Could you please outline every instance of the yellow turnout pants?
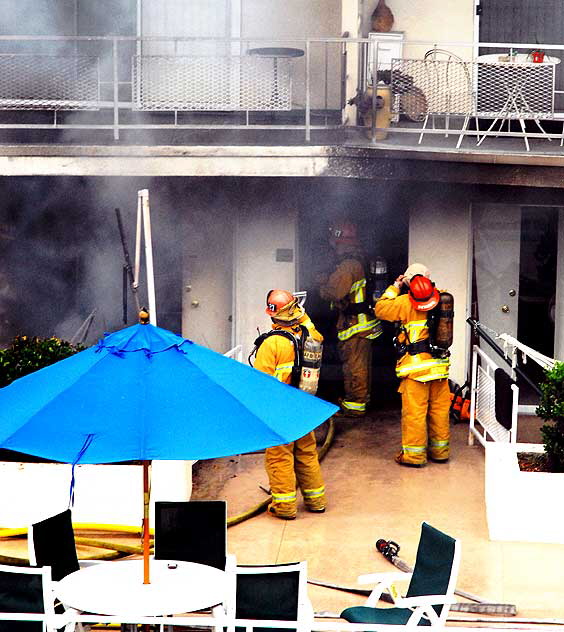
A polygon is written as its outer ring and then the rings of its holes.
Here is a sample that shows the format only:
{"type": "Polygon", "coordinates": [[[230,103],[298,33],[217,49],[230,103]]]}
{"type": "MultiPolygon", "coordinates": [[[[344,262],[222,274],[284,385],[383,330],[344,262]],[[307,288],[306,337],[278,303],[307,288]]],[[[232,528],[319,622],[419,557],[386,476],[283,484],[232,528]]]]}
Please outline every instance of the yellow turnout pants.
{"type": "Polygon", "coordinates": [[[343,364],[344,396],[340,406],[344,408],[360,414],[365,413],[370,397],[372,353],[372,340],[356,335],[344,341],[339,341],[338,350],[343,364]]]}
{"type": "Polygon", "coordinates": [[[268,476],[273,500],[272,504],[279,515],[295,515],[297,510],[297,498],[296,481],[302,493],[306,506],[314,510],[319,510],[325,508],[325,487],[318,458],[315,435],[313,431],[296,441],[288,444],[267,448],[265,452],[265,465],[268,476]]]}
{"type": "Polygon", "coordinates": [[[401,418],[402,440],[402,451],[398,457],[401,462],[415,464],[424,464],[427,460],[427,454],[431,459],[441,461],[449,458],[450,423],[449,425],[450,391],[447,379],[432,380],[427,382],[421,382],[408,378],[403,378],[398,389],[401,394],[402,400],[402,414],[401,418]]]}

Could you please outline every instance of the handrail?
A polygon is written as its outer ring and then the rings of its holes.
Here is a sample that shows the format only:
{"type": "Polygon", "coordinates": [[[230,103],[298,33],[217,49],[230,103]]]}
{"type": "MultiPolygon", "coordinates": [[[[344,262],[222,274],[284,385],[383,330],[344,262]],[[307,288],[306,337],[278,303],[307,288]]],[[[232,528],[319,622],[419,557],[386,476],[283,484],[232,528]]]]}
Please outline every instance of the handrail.
{"type": "Polygon", "coordinates": [[[538,385],[536,384],[517,366],[513,367],[510,359],[506,355],[502,348],[494,341],[479,322],[471,318],[467,318],[466,322],[471,325],[476,334],[484,340],[506,363],[510,365],[517,375],[521,378],[540,396],[542,393],[538,385]]]}
{"type": "MultiPolygon", "coordinates": [[[[304,132],[305,144],[315,140],[314,132],[321,130],[358,130],[365,140],[367,135],[361,119],[355,120],[342,115],[352,94],[337,94],[342,88],[343,76],[357,71],[346,67],[348,56],[341,53],[357,46],[360,60],[369,63],[366,57],[371,45],[378,64],[378,43],[367,37],[235,37],[142,35],[0,35],[0,43],[18,42],[23,43],[99,42],[98,57],[107,57],[109,63],[100,65],[105,69],[98,81],[102,92],[96,104],[97,108],[110,110],[112,115],[109,120],[86,107],[87,103],[79,100],[72,118],[65,116],[66,104],[49,100],[49,88],[44,89],[34,106],[34,97],[11,100],[7,97],[2,102],[2,90],[18,77],[13,68],[0,75],[0,107],[12,110],[40,110],[53,112],[53,122],[24,117],[4,122],[0,117],[0,130],[41,130],[70,129],[85,132],[92,130],[111,130],[116,141],[122,131],[214,129],[293,130],[304,132]],[[298,46],[305,51],[303,57],[292,61],[295,89],[300,92],[299,100],[293,99],[284,117],[260,117],[260,111],[278,111],[275,99],[270,107],[248,110],[241,102],[225,100],[228,105],[236,104],[218,117],[214,114],[203,121],[189,116],[192,111],[199,111],[197,103],[178,108],[173,99],[158,108],[171,119],[163,117],[155,123],[151,103],[139,109],[134,93],[127,94],[128,86],[134,86],[132,73],[123,76],[123,64],[131,54],[131,42],[162,43],[186,43],[215,42],[230,49],[228,44],[238,44],[243,48],[267,43],[271,46],[298,46]],[[126,113],[132,110],[137,113],[135,120],[131,120],[126,113]]],[[[422,138],[422,133],[431,138],[452,134],[460,142],[451,149],[456,153],[469,150],[469,145],[463,149],[459,146],[463,138],[477,136],[479,141],[492,137],[524,139],[528,146],[528,139],[562,140],[562,134],[554,130],[526,131],[523,126],[505,130],[488,129],[482,131],[449,125],[438,127],[428,125],[405,123],[399,119],[398,95],[392,98],[394,118],[391,127],[376,128],[376,117],[370,117],[370,133],[372,140],[380,130],[396,140],[390,146],[396,149],[402,148],[397,141],[405,134],[422,138]]],[[[526,50],[539,49],[537,44],[522,42],[478,42],[462,41],[432,42],[428,40],[406,38],[403,42],[405,60],[422,55],[417,47],[463,50],[468,63],[475,63],[474,52],[480,48],[526,50]]],[[[560,76],[564,67],[564,44],[542,44],[542,50],[548,52],[560,51],[561,64],[560,76]]],[[[535,114],[532,119],[564,119],[564,111],[535,114]]],[[[0,58],[32,54],[48,56],[44,49],[38,53],[20,52],[0,53],[0,58]]],[[[555,143],[542,148],[544,154],[561,154],[561,148],[555,143]]],[[[212,99],[207,110],[217,112],[223,101],[212,99]]],[[[328,144],[347,144],[349,137],[340,135],[328,144]]],[[[484,119],[489,112],[473,112],[468,115],[484,119]]],[[[358,91],[363,89],[363,71],[358,74],[358,91]]],[[[522,120],[512,112],[505,120],[522,120]]],[[[558,95],[564,92],[557,84],[552,93],[558,95]]],[[[424,148],[433,150],[432,140],[424,148]]],[[[189,53],[184,53],[177,58],[188,57],[189,53]]],[[[373,90],[373,107],[377,96],[373,90]]],[[[442,142],[440,149],[446,151],[442,142]]]]}

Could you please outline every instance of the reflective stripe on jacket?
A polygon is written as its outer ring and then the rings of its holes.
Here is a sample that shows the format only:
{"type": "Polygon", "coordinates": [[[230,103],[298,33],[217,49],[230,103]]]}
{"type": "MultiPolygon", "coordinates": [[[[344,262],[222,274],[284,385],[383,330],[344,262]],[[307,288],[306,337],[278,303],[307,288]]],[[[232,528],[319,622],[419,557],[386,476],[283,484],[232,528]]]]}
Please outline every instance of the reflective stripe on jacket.
{"type": "Polygon", "coordinates": [[[322,298],[333,302],[339,311],[337,325],[338,339],[342,342],[356,335],[372,339],[377,338],[381,333],[381,327],[380,322],[369,314],[345,314],[346,308],[349,304],[363,303],[366,299],[366,281],[364,267],[359,259],[350,256],[340,262],[336,269],[325,284],[320,289],[320,294],[322,298]]]}
{"type": "MultiPolygon", "coordinates": [[[[407,335],[402,331],[398,336],[400,342],[415,343],[429,338],[429,331],[427,325],[427,313],[416,309],[412,305],[407,294],[399,295],[399,289],[392,284],[386,290],[375,306],[375,313],[377,317],[383,320],[401,323],[407,335]]],[[[396,375],[401,378],[408,377],[420,382],[425,382],[433,380],[448,378],[450,363],[450,358],[433,358],[430,353],[423,352],[415,355],[405,353],[396,363],[396,375]]]]}

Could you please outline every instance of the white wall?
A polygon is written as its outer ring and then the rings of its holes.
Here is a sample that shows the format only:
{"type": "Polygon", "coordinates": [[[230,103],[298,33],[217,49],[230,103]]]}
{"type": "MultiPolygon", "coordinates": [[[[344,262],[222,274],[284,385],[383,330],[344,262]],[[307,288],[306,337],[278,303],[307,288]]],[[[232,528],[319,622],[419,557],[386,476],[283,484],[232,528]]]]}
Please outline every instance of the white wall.
{"type": "MultiPolygon", "coordinates": [[[[0,528],[20,528],[65,510],[68,506],[72,465],[60,464],[2,462],[0,466],[0,528]]],[[[73,522],[84,523],[141,526],[143,503],[142,465],[78,465],[75,471],[75,503],[73,509],[73,522]]],[[[176,501],[190,499],[192,488],[192,461],[154,461],[151,470],[151,520],[154,524],[154,504],[155,500],[176,501]]]]}
{"type": "Polygon", "coordinates": [[[236,243],[234,269],[235,278],[234,305],[234,342],[243,345],[243,356],[245,361],[253,347],[253,343],[257,336],[257,327],[263,332],[270,329],[271,322],[265,313],[267,291],[277,288],[294,291],[296,276],[296,213],[293,209],[285,209],[281,200],[279,209],[265,209],[258,205],[243,211],[237,219],[235,234],[236,243]],[[276,249],[291,249],[293,253],[293,262],[276,261],[276,249]]]}
{"type": "Polygon", "coordinates": [[[455,303],[454,330],[454,340],[451,350],[451,378],[462,385],[466,379],[468,366],[468,355],[469,327],[465,322],[469,312],[471,283],[471,221],[470,204],[463,196],[445,195],[428,195],[420,199],[411,210],[409,233],[409,262],[422,262],[428,266],[439,289],[447,290],[453,294],[455,303]]]}
{"type": "MultiPolygon", "coordinates": [[[[400,0],[386,0],[387,5],[394,15],[393,31],[404,31],[406,40],[436,43],[440,46],[448,42],[465,42],[467,47],[456,47],[449,45],[449,49],[463,57],[470,57],[474,34],[474,0],[414,0],[407,2],[400,0]]],[[[404,48],[404,58],[419,58],[432,46],[426,45],[417,46],[406,44],[404,48]]],[[[377,4],[377,0],[365,0],[364,13],[365,36],[370,29],[370,17],[377,4]]]]}

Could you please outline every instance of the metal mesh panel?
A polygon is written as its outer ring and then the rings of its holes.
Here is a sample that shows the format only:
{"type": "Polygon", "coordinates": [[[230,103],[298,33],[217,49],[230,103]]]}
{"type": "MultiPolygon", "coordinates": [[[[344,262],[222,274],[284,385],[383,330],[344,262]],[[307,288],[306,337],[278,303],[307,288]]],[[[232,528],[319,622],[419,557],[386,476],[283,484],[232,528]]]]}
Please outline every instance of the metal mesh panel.
{"type": "Polygon", "coordinates": [[[495,441],[506,442],[510,442],[510,432],[497,422],[495,414],[495,382],[493,377],[486,372],[483,368],[478,366],[477,371],[476,408],[476,420],[490,435],[495,441]]]}
{"type": "Polygon", "coordinates": [[[393,101],[395,109],[398,113],[414,117],[414,108],[418,110],[419,115],[456,115],[465,116],[473,112],[472,67],[471,63],[452,60],[409,60],[392,59],[391,87],[393,93],[401,97],[393,101]]]}
{"type": "Polygon", "coordinates": [[[100,99],[98,58],[82,56],[78,57],[50,56],[33,54],[0,54],[0,109],[35,110],[55,110],[98,109],[100,99]]]}
{"type": "Polygon", "coordinates": [[[477,62],[478,93],[477,106],[478,116],[489,117],[503,116],[505,118],[554,118],[554,106],[553,102],[555,70],[554,64],[524,63],[487,63],[477,62]]]}
{"type": "Polygon", "coordinates": [[[405,60],[393,59],[392,64],[391,84],[393,93],[401,96],[393,102],[397,112],[417,119],[417,115],[462,116],[472,115],[489,118],[537,119],[554,117],[554,92],[555,72],[553,64],[524,63],[492,63],[429,59],[425,60],[405,60]],[[474,97],[474,85],[477,85],[477,103],[474,97]]]}
{"type": "Polygon", "coordinates": [[[248,56],[210,57],[134,56],[133,61],[133,101],[137,110],[167,110],[218,111],[247,110],[251,111],[272,110],[290,110],[292,90],[291,77],[291,59],[248,56]]]}

